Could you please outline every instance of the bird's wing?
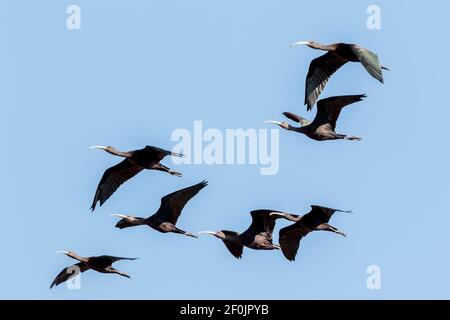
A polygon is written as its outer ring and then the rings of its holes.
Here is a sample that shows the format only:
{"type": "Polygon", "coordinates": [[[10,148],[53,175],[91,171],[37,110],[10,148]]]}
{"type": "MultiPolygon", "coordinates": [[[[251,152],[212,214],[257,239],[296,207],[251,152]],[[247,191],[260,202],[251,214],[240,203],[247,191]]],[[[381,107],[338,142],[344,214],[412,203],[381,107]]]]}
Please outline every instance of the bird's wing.
{"type": "Polygon", "coordinates": [[[322,56],[313,60],[310,65],[306,80],[305,97],[305,103],[308,107],[308,111],[312,109],[318,98],[324,89],[330,77],[348,61],[337,56],[330,52],[328,52],[322,56]]]}
{"type": "Polygon", "coordinates": [[[318,101],[317,106],[318,110],[314,121],[313,122],[318,125],[330,124],[333,130],[334,130],[341,111],[345,106],[361,101],[367,96],[365,95],[349,95],[347,96],[342,96],[332,97],[318,101]]]}
{"type": "Polygon", "coordinates": [[[118,164],[106,170],[103,175],[101,179],[97,188],[93,202],[91,208],[93,212],[98,201],[100,201],[100,206],[104,204],[104,203],[123,183],[131,178],[143,170],[143,168],[133,165],[127,158],[118,164]]]}
{"type": "MultiPolygon", "coordinates": [[[[115,226],[117,228],[122,229],[136,226],[136,224],[134,224],[128,221],[127,219],[123,218],[117,222],[115,226]]],[[[142,220],[145,218],[137,217],[133,217],[137,220],[142,220]]]]}
{"type": "Polygon", "coordinates": [[[52,283],[50,287],[51,288],[60,284],[68,280],[89,269],[89,267],[85,264],[81,262],[78,263],[63,269],[56,277],[52,283]]]}
{"type": "Polygon", "coordinates": [[[310,212],[303,216],[300,222],[301,223],[306,227],[307,227],[313,230],[317,228],[319,225],[323,224],[328,223],[335,212],[347,212],[345,211],[319,206],[314,205],[310,207],[312,208],[310,212]]]}
{"type": "Polygon", "coordinates": [[[304,118],[292,113],[288,112],[284,112],[283,115],[289,119],[295,122],[299,123],[303,126],[306,126],[311,124],[312,122],[304,118]]]}
{"type": "Polygon", "coordinates": [[[269,234],[271,238],[275,225],[277,219],[282,217],[278,215],[269,215],[274,212],[279,213],[281,212],[273,210],[261,209],[263,210],[257,210],[251,211],[252,221],[252,225],[250,226],[254,231],[256,233],[263,233],[265,232],[269,234]]]}
{"type": "Polygon", "coordinates": [[[103,264],[110,265],[118,261],[123,260],[136,260],[137,258],[118,257],[114,256],[104,255],[100,256],[94,257],[89,258],[92,260],[90,261],[96,261],[92,263],[99,263],[103,264]]]}
{"type": "Polygon", "coordinates": [[[355,53],[359,60],[365,68],[369,73],[371,75],[375,78],[382,83],[384,82],[382,72],[382,68],[379,62],[378,55],[366,49],[356,45],[351,45],[351,50],[355,53]]]}
{"type": "Polygon", "coordinates": [[[207,181],[203,181],[200,183],[187,188],[176,191],[168,195],[164,196],[161,200],[161,205],[158,211],[152,216],[163,222],[169,222],[175,225],[180,215],[182,210],[188,201],[194,197],[200,190],[207,186],[207,181]]]}
{"type": "Polygon", "coordinates": [[[281,229],[279,233],[279,242],[283,255],[290,261],[294,261],[299,248],[301,239],[306,236],[309,232],[301,223],[296,223],[292,225],[281,229]]]}
{"type": "Polygon", "coordinates": [[[222,240],[225,245],[232,255],[238,259],[242,258],[243,250],[243,245],[240,240],[239,242],[238,234],[237,232],[231,231],[222,230],[222,231],[225,235],[234,237],[236,239],[235,241],[227,240],[222,240]]]}

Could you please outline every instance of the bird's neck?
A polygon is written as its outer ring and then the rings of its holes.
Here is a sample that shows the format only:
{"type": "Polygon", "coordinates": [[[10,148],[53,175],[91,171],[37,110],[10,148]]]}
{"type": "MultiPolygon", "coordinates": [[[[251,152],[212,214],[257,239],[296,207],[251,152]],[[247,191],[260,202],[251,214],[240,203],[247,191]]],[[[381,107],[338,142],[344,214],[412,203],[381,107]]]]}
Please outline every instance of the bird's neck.
{"type": "Polygon", "coordinates": [[[292,131],[300,133],[304,133],[306,132],[305,128],[307,127],[296,127],[289,125],[287,129],[285,130],[292,131]]]}
{"type": "Polygon", "coordinates": [[[116,149],[112,147],[107,150],[106,151],[111,154],[117,156],[121,157],[125,157],[126,158],[131,156],[131,152],[123,152],[116,149]]]}
{"type": "Polygon", "coordinates": [[[310,45],[310,47],[318,50],[327,51],[332,51],[336,50],[337,45],[336,44],[326,45],[318,43],[313,43],[315,44],[310,45]]]}
{"type": "Polygon", "coordinates": [[[70,257],[81,262],[87,262],[88,258],[81,257],[76,254],[72,254],[70,257]]]}

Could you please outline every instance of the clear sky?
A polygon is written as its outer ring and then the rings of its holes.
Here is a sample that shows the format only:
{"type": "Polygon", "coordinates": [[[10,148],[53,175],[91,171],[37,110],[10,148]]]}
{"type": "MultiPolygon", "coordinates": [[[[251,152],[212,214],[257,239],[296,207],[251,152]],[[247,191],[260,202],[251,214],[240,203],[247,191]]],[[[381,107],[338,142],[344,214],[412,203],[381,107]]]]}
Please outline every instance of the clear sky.
{"type": "MultiPolygon", "coordinates": [[[[0,134],[2,143],[1,172],[1,231],[0,298],[77,299],[251,299],[330,299],[450,298],[449,251],[449,119],[447,22],[450,5],[444,1],[273,1],[263,0],[235,1],[184,0],[152,1],[1,1],[0,6],[0,134]],[[291,42],[310,39],[324,43],[341,42],[357,43],[378,53],[383,63],[391,68],[382,86],[358,64],[347,65],[333,77],[322,96],[366,93],[369,98],[344,110],[337,131],[364,137],[362,142],[342,141],[319,143],[293,133],[280,132],[280,169],[276,176],[261,176],[256,165],[174,165],[169,158],[163,163],[185,174],[181,179],[158,172],[144,172],[121,187],[105,205],[91,214],[89,208],[98,182],[104,170],[119,160],[101,151],[87,151],[94,144],[112,145],[123,150],[139,149],[147,144],[172,149],[171,133],[178,128],[192,129],[195,120],[203,121],[204,128],[268,128],[263,120],[281,120],[283,111],[291,111],[312,119],[315,111],[308,113],[303,105],[305,78],[310,60],[322,53],[303,47],[289,49],[291,42]],[[331,223],[349,234],[347,239],[330,234],[312,234],[303,241],[296,262],[290,264],[280,253],[245,250],[243,260],[234,259],[219,240],[209,237],[194,239],[172,234],[162,234],[145,227],[123,230],[115,229],[112,212],[145,216],[157,211],[162,196],[205,179],[210,184],[185,207],[178,226],[189,231],[230,229],[242,232],[250,223],[249,210],[263,208],[305,213],[313,203],[354,211],[356,215],[336,215],[331,223]],[[49,291],[48,286],[60,270],[74,261],[54,251],[70,249],[84,256],[107,254],[141,258],[117,263],[115,267],[131,274],[132,279],[90,272],[83,274],[81,290],[69,290],[63,285],[49,291]],[[373,3],[381,7],[382,30],[368,30],[366,8],[373,3]],[[81,7],[81,30],[68,31],[66,8],[72,3],[81,7]],[[368,290],[366,268],[372,264],[381,267],[381,290],[368,290]]],[[[279,226],[289,225],[281,221],[274,234],[277,243],[279,226]]]]}

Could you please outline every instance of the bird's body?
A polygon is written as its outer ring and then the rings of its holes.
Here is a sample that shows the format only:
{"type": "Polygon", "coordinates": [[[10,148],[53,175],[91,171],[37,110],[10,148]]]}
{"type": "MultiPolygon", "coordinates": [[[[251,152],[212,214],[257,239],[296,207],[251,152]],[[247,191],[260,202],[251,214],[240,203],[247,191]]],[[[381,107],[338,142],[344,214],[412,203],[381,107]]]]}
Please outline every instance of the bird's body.
{"type": "Polygon", "coordinates": [[[348,62],[358,62],[362,64],[369,74],[382,83],[384,82],[382,69],[389,70],[380,64],[378,56],[369,50],[354,44],[341,43],[337,43],[329,45],[325,45],[312,41],[299,41],[292,45],[305,45],[318,50],[327,51],[327,53],[320,57],[313,60],[310,65],[306,79],[305,94],[305,104],[310,111],[324,89],[330,77],[338,70],[348,62]]]}
{"type": "Polygon", "coordinates": [[[366,97],[365,95],[355,95],[351,96],[343,96],[333,97],[321,100],[317,104],[317,114],[313,122],[311,122],[297,115],[287,112],[283,113],[287,118],[298,123],[302,124],[302,127],[294,127],[285,122],[267,121],[265,122],[275,124],[286,130],[301,133],[316,141],[339,140],[361,140],[361,138],[336,133],[335,130],[337,121],[339,117],[341,110],[346,106],[359,101],[366,97]]]}
{"type": "Polygon", "coordinates": [[[74,259],[79,261],[79,262],[62,270],[57,276],[52,283],[50,287],[51,288],[60,284],[74,277],[80,273],[84,272],[91,269],[98,272],[103,273],[112,273],[117,274],[124,277],[131,278],[128,274],[122,272],[112,267],[112,263],[122,260],[134,260],[137,258],[131,258],[117,257],[105,255],[100,256],[88,257],[81,257],[71,251],[66,252],[60,252],[74,259]]]}
{"type": "Polygon", "coordinates": [[[180,229],[175,226],[182,210],[188,201],[194,197],[200,190],[207,186],[207,182],[203,180],[203,182],[187,188],[176,191],[162,198],[160,207],[156,213],[147,218],[136,217],[128,215],[116,214],[112,215],[122,218],[116,225],[117,228],[121,229],[143,225],[150,227],[162,233],[176,233],[188,236],[195,237],[193,234],[180,229]]]}
{"type": "Polygon", "coordinates": [[[346,235],[336,228],[328,224],[329,221],[335,212],[342,212],[349,213],[352,211],[345,211],[318,206],[312,206],[312,210],[308,213],[302,216],[283,213],[274,213],[272,214],[286,219],[295,223],[292,225],[281,229],[279,233],[279,240],[281,249],[284,256],[290,261],[294,261],[299,248],[301,239],[303,238],[313,231],[325,231],[344,236],[346,235]]]}
{"type": "Polygon", "coordinates": [[[125,158],[122,162],[106,170],[103,175],[98,185],[92,205],[90,210],[94,211],[98,201],[101,207],[106,201],[120,186],[122,184],[145,169],[150,170],[155,170],[167,172],[172,175],[181,176],[181,174],[168,168],[159,162],[169,155],[176,156],[183,156],[157,147],[147,146],[142,149],[132,151],[124,152],[119,151],[112,147],[95,146],[90,149],[101,149],[113,155],[125,158]]]}
{"type": "Polygon", "coordinates": [[[251,212],[252,222],[249,228],[240,234],[234,231],[221,230],[216,232],[210,231],[203,231],[198,234],[210,234],[222,240],[232,255],[239,259],[242,257],[243,249],[244,246],[255,250],[275,250],[280,249],[278,245],[273,244],[272,235],[275,226],[275,222],[280,216],[272,216],[273,210],[256,210],[251,212]]]}

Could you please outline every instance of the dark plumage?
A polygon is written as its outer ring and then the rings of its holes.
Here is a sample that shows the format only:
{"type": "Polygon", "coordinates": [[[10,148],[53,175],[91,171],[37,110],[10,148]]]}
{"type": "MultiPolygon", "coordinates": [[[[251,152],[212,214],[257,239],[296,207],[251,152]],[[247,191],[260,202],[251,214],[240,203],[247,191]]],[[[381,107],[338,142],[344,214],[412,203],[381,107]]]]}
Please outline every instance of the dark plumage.
{"type": "Polygon", "coordinates": [[[105,255],[92,257],[82,257],[78,256],[75,252],[70,251],[66,252],[61,252],[62,253],[74,259],[79,261],[79,262],[62,270],[56,277],[52,283],[50,289],[74,277],[79,273],[81,273],[91,269],[98,272],[103,273],[112,273],[117,274],[124,277],[131,278],[128,274],[122,272],[112,267],[112,263],[122,260],[134,260],[137,258],[129,258],[109,256],[105,255]]]}
{"type": "Polygon", "coordinates": [[[272,250],[279,249],[278,245],[273,244],[272,235],[275,225],[275,221],[281,216],[270,215],[277,211],[270,210],[256,210],[251,212],[252,222],[247,230],[240,234],[234,231],[221,230],[216,232],[210,231],[203,231],[198,234],[210,234],[222,240],[230,252],[238,259],[242,257],[243,247],[245,246],[252,249],[259,250],[272,250]]]}
{"type": "Polygon", "coordinates": [[[323,45],[313,41],[300,41],[292,45],[306,45],[311,48],[326,51],[328,52],[320,57],[313,60],[310,65],[306,79],[305,94],[305,101],[308,111],[312,109],[318,98],[324,89],[330,77],[345,64],[349,62],[360,62],[368,72],[372,76],[382,83],[384,82],[383,78],[382,69],[389,70],[380,65],[378,56],[369,50],[354,44],[341,43],[337,43],[329,45],[323,45]]]}
{"type": "Polygon", "coordinates": [[[301,133],[316,141],[337,140],[341,139],[348,140],[361,140],[361,138],[335,133],[336,124],[342,109],[346,106],[362,100],[367,96],[365,95],[351,95],[349,96],[342,96],[332,97],[321,100],[317,103],[317,113],[315,119],[311,122],[297,115],[288,112],[282,113],[290,120],[300,123],[303,127],[293,127],[286,122],[270,121],[265,122],[275,124],[286,130],[301,133]]]}
{"type": "Polygon", "coordinates": [[[145,169],[150,170],[155,170],[167,172],[172,175],[181,176],[181,174],[168,168],[160,163],[160,161],[169,155],[176,156],[183,156],[157,147],[147,146],[143,149],[126,152],[121,152],[110,146],[106,147],[100,146],[95,146],[90,149],[101,149],[113,155],[125,158],[122,162],[106,170],[103,175],[98,185],[92,205],[90,210],[94,211],[98,201],[101,207],[111,195],[125,182],[140,172],[145,169]]]}
{"type": "Polygon", "coordinates": [[[162,198],[160,207],[156,213],[147,218],[136,217],[128,215],[116,214],[112,215],[122,218],[116,225],[117,228],[122,229],[142,225],[146,225],[160,232],[165,233],[171,232],[181,234],[192,237],[197,237],[191,233],[186,232],[176,227],[177,221],[184,207],[190,199],[191,199],[202,189],[207,186],[207,181],[202,181],[201,183],[179,190],[167,195],[162,198]]]}
{"type": "Polygon", "coordinates": [[[326,231],[335,233],[344,236],[346,235],[336,228],[328,224],[328,223],[335,212],[342,212],[349,213],[352,211],[345,211],[318,206],[311,206],[312,210],[310,212],[303,216],[294,215],[286,213],[274,213],[272,214],[286,219],[295,222],[293,225],[281,229],[279,233],[279,240],[281,249],[284,256],[290,261],[294,261],[298,251],[301,239],[308,235],[311,231],[326,231]]]}

